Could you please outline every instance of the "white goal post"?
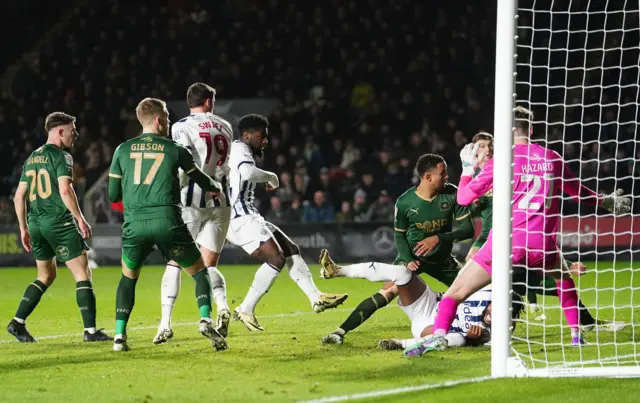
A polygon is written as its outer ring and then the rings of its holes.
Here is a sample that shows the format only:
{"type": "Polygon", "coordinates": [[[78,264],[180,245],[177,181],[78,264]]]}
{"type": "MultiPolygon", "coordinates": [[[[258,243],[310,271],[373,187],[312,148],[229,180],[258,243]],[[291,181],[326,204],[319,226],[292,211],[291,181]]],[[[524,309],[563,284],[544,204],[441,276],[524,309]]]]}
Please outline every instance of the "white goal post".
{"type": "Polygon", "coordinates": [[[534,112],[534,136],[561,154],[583,183],[599,193],[611,192],[627,179],[632,187],[625,192],[633,194],[640,175],[639,121],[640,71],[640,0],[586,0],[582,1],[524,0],[497,0],[494,131],[493,239],[491,377],[640,377],[640,340],[635,339],[634,309],[640,305],[634,302],[634,291],[640,297],[640,275],[634,282],[634,272],[640,273],[640,263],[633,263],[633,236],[640,240],[640,229],[634,217],[620,218],[580,207],[577,211],[561,209],[562,219],[560,241],[569,234],[576,239],[573,255],[582,260],[596,261],[598,268],[582,277],[574,278],[581,298],[584,293],[596,319],[624,320],[628,327],[620,333],[597,331],[586,334],[587,346],[571,347],[568,328],[557,299],[546,295],[539,297],[546,317],[541,319],[528,314],[518,321],[516,331],[512,329],[511,310],[512,276],[511,249],[513,114],[515,105],[522,105],[534,112]],[[619,234],[631,238],[624,251],[618,244],[604,254],[585,247],[584,238],[602,236],[604,231],[614,240],[619,234]],[[598,222],[603,219],[613,223],[609,229],[598,229],[598,222]],[[629,172],[620,173],[618,166],[629,163],[629,172]],[[567,216],[577,228],[564,227],[567,216]],[[625,233],[621,232],[623,220],[630,220],[625,233]],[[588,162],[594,167],[583,167],[588,162]]]}

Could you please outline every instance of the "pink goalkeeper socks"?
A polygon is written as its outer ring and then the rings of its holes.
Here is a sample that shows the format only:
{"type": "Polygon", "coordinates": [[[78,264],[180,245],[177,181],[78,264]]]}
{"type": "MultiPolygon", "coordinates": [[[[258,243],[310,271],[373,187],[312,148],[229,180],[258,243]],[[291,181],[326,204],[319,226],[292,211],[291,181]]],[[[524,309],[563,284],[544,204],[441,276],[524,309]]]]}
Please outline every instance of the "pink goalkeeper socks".
{"type": "Polygon", "coordinates": [[[565,316],[572,331],[576,331],[579,330],[579,322],[578,299],[579,299],[573,279],[569,277],[569,279],[556,282],[560,302],[565,316]]]}
{"type": "Polygon", "coordinates": [[[455,318],[456,313],[459,303],[455,300],[449,297],[444,297],[440,302],[438,308],[438,312],[435,319],[434,324],[434,334],[439,335],[443,335],[447,334],[453,321],[455,318]]]}

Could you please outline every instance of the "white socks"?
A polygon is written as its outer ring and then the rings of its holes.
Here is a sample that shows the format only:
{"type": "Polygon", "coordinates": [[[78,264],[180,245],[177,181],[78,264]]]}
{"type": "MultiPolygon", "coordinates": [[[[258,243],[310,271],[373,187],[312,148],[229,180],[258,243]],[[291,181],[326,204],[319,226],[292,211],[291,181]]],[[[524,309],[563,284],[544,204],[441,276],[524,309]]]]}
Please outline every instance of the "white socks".
{"type": "Polygon", "coordinates": [[[412,276],[412,272],[404,266],[373,262],[369,262],[345,266],[341,266],[339,272],[341,276],[352,278],[362,278],[374,282],[383,282],[392,281],[400,286],[405,285],[410,282],[412,276]]]}
{"type": "Polygon", "coordinates": [[[266,294],[271,287],[273,283],[280,273],[276,268],[264,262],[257,271],[255,275],[254,280],[245,298],[239,307],[238,306],[239,311],[246,313],[253,313],[257,304],[264,294],[266,294]]]}
{"type": "Polygon", "coordinates": [[[292,255],[286,259],[286,264],[289,270],[290,278],[296,283],[309,299],[311,303],[313,303],[319,300],[321,293],[313,282],[312,275],[308,267],[303,258],[299,255],[292,255]]]}
{"type": "Polygon", "coordinates": [[[226,288],[226,284],[225,279],[221,272],[214,266],[209,266],[207,269],[210,279],[212,294],[218,313],[222,310],[230,310],[227,302],[226,288]]]}
{"type": "Polygon", "coordinates": [[[170,329],[172,312],[176,299],[179,293],[181,281],[181,270],[179,267],[171,265],[167,265],[162,280],[161,293],[162,315],[160,326],[161,329],[170,329]]]}

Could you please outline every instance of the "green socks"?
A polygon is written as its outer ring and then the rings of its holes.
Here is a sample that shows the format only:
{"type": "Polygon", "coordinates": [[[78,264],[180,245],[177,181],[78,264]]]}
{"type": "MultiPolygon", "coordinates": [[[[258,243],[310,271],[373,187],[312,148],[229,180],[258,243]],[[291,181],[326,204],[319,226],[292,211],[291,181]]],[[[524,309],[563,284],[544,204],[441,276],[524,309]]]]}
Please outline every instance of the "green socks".
{"type": "Polygon", "coordinates": [[[81,281],[76,283],[76,299],[78,307],[79,307],[85,329],[96,327],[96,300],[91,281],[81,281]]]}
{"type": "Polygon", "coordinates": [[[195,290],[196,298],[201,318],[210,318],[212,309],[211,302],[211,291],[210,280],[208,272],[205,268],[204,270],[194,274],[192,277],[195,282],[195,290]]]}
{"type": "Polygon", "coordinates": [[[388,302],[382,294],[377,293],[372,296],[362,301],[344,322],[340,325],[340,329],[344,330],[344,334],[356,328],[366,321],[369,317],[379,309],[382,308],[388,304],[388,302]]]}
{"type": "Polygon", "coordinates": [[[118,286],[116,297],[116,324],[115,335],[126,335],[126,326],[135,302],[135,290],[137,279],[132,279],[123,275],[122,276],[118,286]]]}
{"type": "Polygon", "coordinates": [[[31,314],[38,304],[43,294],[44,294],[48,287],[38,280],[34,280],[26,289],[23,296],[16,313],[14,318],[21,320],[23,324],[29,315],[31,314]]]}

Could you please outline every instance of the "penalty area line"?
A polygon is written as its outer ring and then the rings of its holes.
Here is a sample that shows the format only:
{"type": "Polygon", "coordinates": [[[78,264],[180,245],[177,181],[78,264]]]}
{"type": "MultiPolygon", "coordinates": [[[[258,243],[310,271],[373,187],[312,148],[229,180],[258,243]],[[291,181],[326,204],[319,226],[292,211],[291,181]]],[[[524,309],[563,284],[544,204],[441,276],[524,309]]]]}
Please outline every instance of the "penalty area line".
{"type": "MultiPolygon", "coordinates": [[[[313,315],[319,315],[314,312],[302,312],[298,311],[298,312],[279,314],[268,315],[260,316],[260,318],[270,319],[275,318],[291,317],[313,315]]],[[[35,337],[37,341],[42,340],[47,340],[74,337],[82,337],[84,333],[71,333],[67,334],[49,335],[47,336],[35,337]]],[[[128,330],[146,330],[159,328],[157,324],[150,326],[137,326],[128,328],[128,330]]],[[[173,323],[172,326],[174,327],[198,325],[199,322],[181,322],[177,323],[173,323]]],[[[328,313],[335,312],[343,312],[352,311],[352,309],[342,308],[325,311],[328,313]]],[[[18,343],[18,340],[0,340],[0,345],[14,343],[18,343]]],[[[106,332],[113,332],[115,329],[107,329],[106,332]]]]}
{"type": "Polygon", "coordinates": [[[333,396],[310,400],[300,401],[297,403],[325,403],[338,402],[371,398],[406,393],[425,390],[451,387],[461,385],[481,382],[492,379],[491,375],[482,377],[468,378],[443,382],[434,384],[428,384],[381,390],[363,393],[359,393],[348,395],[333,396]]]}

